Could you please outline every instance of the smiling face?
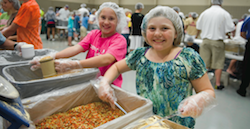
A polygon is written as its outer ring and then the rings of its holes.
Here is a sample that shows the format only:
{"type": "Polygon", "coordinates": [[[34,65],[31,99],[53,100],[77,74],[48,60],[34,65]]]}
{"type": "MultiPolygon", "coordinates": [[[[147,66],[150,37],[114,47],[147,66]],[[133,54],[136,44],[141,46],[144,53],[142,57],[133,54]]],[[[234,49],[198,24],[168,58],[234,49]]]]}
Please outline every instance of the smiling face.
{"type": "Polygon", "coordinates": [[[151,19],[150,20],[147,25],[146,34],[147,40],[149,44],[150,45],[156,50],[160,51],[168,49],[173,47],[173,44],[174,40],[177,36],[177,34],[174,27],[173,23],[168,19],[164,17],[160,16],[159,17],[155,17],[151,19]]]}
{"type": "Polygon", "coordinates": [[[111,36],[116,33],[116,29],[118,20],[116,15],[114,11],[110,8],[103,8],[98,18],[99,22],[99,26],[102,33],[102,37],[105,38],[103,37],[107,37],[111,36]]]}
{"type": "Polygon", "coordinates": [[[13,4],[10,2],[8,1],[10,0],[2,0],[1,3],[3,10],[7,12],[11,9],[13,8],[13,4]]]}

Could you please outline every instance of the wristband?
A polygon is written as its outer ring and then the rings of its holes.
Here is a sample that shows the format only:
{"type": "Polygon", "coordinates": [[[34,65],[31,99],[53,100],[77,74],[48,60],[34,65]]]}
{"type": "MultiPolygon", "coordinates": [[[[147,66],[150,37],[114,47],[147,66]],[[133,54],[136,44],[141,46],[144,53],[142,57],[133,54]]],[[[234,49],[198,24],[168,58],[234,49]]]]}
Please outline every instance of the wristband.
{"type": "Polygon", "coordinates": [[[17,44],[16,42],[14,45],[14,49],[17,45],[17,44]]]}

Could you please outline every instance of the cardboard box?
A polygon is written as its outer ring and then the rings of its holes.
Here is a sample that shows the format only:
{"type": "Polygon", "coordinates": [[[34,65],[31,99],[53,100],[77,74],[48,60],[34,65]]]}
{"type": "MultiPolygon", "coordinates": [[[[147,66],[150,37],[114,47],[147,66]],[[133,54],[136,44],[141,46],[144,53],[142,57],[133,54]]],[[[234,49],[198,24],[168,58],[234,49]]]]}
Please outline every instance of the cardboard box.
{"type": "Polygon", "coordinates": [[[232,40],[230,40],[226,43],[225,44],[225,51],[233,53],[240,55],[244,55],[245,49],[244,45],[241,43],[236,42],[232,40]]]}
{"type": "MultiPolygon", "coordinates": [[[[136,121],[131,123],[123,128],[124,129],[143,129],[141,128],[145,129],[143,128],[147,129],[151,129],[154,127],[150,127],[144,128],[148,125],[146,125],[142,124],[142,121],[142,120],[146,120],[150,118],[151,117],[153,117],[151,116],[153,115],[149,116],[136,120],[136,121]],[[142,125],[141,127],[141,123],[142,125]]],[[[189,128],[182,125],[176,123],[172,121],[165,119],[164,119],[161,121],[165,123],[170,127],[168,128],[175,129],[189,129],[189,128]]],[[[154,114],[155,118],[159,118],[156,120],[160,120],[162,117],[155,115],[154,114]]],[[[153,123],[153,125],[155,125],[159,126],[160,124],[156,122],[157,123],[153,123]]]]}
{"type": "MultiPolygon", "coordinates": [[[[98,102],[101,101],[97,95],[93,87],[89,82],[80,84],[65,88],[39,95],[28,98],[22,100],[23,105],[26,110],[30,115],[31,120],[35,123],[39,122],[41,120],[47,116],[60,112],[64,112],[72,108],[94,102],[98,102]]],[[[135,94],[130,93],[125,91],[120,88],[113,86],[117,100],[120,106],[122,106],[128,114],[115,119],[100,126],[96,129],[116,129],[124,127],[130,123],[138,119],[152,114],[152,102],[149,100],[135,94]]]]}

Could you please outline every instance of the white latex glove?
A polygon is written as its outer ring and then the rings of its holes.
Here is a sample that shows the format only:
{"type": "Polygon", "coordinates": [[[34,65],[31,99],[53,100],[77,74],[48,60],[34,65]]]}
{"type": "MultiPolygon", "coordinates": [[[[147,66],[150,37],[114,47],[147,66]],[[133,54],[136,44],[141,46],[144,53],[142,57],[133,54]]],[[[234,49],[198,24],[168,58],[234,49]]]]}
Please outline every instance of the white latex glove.
{"type": "Polygon", "coordinates": [[[63,72],[69,71],[75,69],[81,69],[82,67],[80,63],[81,62],[77,60],[65,59],[58,59],[60,60],[55,60],[55,70],[60,73],[65,73],[63,72]]]}
{"type": "Polygon", "coordinates": [[[40,60],[45,57],[48,56],[53,57],[51,58],[55,59],[56,53],[57,52],[53,52],[49,53],[43,56],[36,56],[28,63],[32,65],[30,69],[33,71],[34,71],[40,68],[41,67],[40,64],[40,60]]]}
{"type": "Polygon", "coordinates": [[[24,42],[20,42],[18,43],[17,44],[14,49],[16,52],[17,50],[17,55],[22,56],[21,50],[21,46],[28,44],[24,42]]]}
{"type": "Polygon", "coordinates": [[[107,102],[109,102],[112,108],[115,109],[115,103],[113,102],[117,101],[117,98],[115,97],[115,93],[113,89],[111,87],[109,83],[106,78],[102,77],[99,77],[99,79],[101,79],[100,84],[99,82],[98,94],[99,98],[104,101],[107,102]]]}
{"type": "Polygon", "coordinates": [[[196,118],[202,114],[202,112],[204,112],[208,111],[217,105],[215,98],[208,93],[204,91],[201,92],[195,95],[193,95],[185,99],[179,104],[178,109],[180,113],[181,111],[181,115],[185,117],[190,116],[194,118],[196,118]]]}

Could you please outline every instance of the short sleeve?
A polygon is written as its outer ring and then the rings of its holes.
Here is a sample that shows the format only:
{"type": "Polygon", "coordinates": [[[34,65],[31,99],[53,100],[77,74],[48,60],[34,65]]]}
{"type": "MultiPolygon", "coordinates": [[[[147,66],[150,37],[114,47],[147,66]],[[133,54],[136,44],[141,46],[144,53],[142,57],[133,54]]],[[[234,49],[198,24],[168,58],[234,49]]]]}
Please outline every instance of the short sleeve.
{"type": "Polygon", "coordinates": [[[144,54],[146,49],[144,48],[137,48],[137,49],[129,53],[129,55],[125,58],[127,66],[132,70],[136,70],[137,68],[135,67],[139,65],[136,65],[139,63],[141,59],[144,54]]]}
{"type": "Polygon", "coordinates": [[[85,51],[89,50],[91,42],[92,42],[92,38],[96,36],[96,30],[93,30],[85,36],[83,40],[78,43],[78,44],[82,46],[84,50],[85,51]]]}
{"type": "Polygon", "coordinates": [[[60,9],[58,13],[61,15],[63,11],[63,7],[62,9],[60,9]]]}
{"type": "Polygon", "coordinates": [[[199,17],[196,23],[196,28],[199,30],[203,29],[202,28],[202,24],[203,12],[199,17]]]}
{"type": "Polygon", "coordinates": [[[19,26],[26,28],[26,25],[27,27],[29,20],[30,22],[31,15],[31,11],[28,9],[30,8],[25,5],[22,5],[22,6],[19,10],[17,15],[16,16],[14,20],[14,24],[15,23],[19,26]]]}
{"type": "Polygon", "coordinates": [[[250,17],[248,17],[243,23],[241,28],[241,32],[246,32],[248,28],[250,21],[250,17]]]}
{"type": "Polygon", "coordinates": [[[187,53],[186,57],[189,61],[191,68],[189,75],[189,79],[192,80],[198,79],[199,78],[203,76],[207,71],[206,67],[204,62],[200,56],[197,52],[190,48],[187,48],[188,54],[187,53]]]}
{"type": "Polygon", "coordinates": [[[235,30],[235,26],[229,13],[228,12],[225,16],[224,14],[226,21],[225,19],[226,25],[225,32],[227,33],[232,31],[235,30]]]}
{"type": "Polygon", "coordinates": [[[113,39],[112,39],[111,43],[112,42],[108,49],[106,53],[110,53],[111,54],[115,57],[117,61],[122,60],[124,57],[125,59],[125,56],[127,52],[127,45],[126,40],[122,35],[118,34],[118,36],[113,39]]]}

